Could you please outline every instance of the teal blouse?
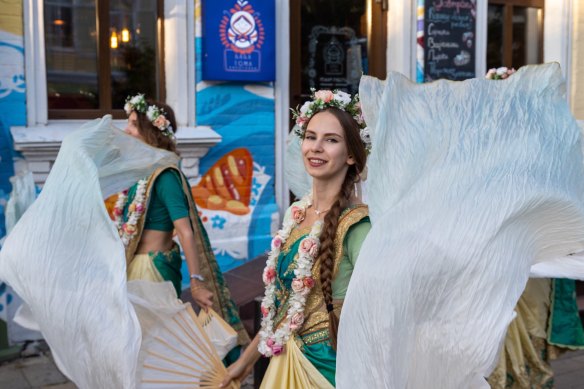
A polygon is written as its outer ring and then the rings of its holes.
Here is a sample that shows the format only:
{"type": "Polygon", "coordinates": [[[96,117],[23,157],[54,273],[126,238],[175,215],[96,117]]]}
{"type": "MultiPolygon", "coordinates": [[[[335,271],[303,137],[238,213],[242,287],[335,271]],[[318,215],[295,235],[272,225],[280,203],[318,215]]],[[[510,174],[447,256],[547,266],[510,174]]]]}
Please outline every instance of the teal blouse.
{"type": "MultiPolygon", "coordinates": [[[[174,227],[173,221],[189,216],[189,209],[188,200],[183,191],[181,179],[178,172],[173,169],[167,169],[159,175],[153,185],[145,220],[144,229],[163,231],[172,231],[174,227]]],[[[124,217],[127,218],[127,209],[135,196],[137,183],[128,190],[128,201],[124,210],[124,217]]]]}

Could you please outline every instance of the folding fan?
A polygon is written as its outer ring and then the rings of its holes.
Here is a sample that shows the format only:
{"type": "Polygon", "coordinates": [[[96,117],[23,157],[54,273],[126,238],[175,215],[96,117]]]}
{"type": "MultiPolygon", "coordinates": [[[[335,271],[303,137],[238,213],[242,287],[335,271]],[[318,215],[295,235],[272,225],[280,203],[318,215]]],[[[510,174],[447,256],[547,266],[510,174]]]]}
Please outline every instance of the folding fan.
{"type": "MultiPolygon", "coordinates": [[[[128,285],[128,290],[142,329],[142,344],[140,352],[137,375],[137,387],[150,389],[197,388],[205,389],[217,388],[227,374],[227,371],[211,340],[200,323],[190,304],[184,303],[177,299],[171,283],[165,282],[131,281],[128,285]]],[[[229,388],[236,389],[240,387],[240,383],[232,382],[229,388]]]]}
{"type": "Polygon", "coordinates": [[[198,316],[199,322],[205,331],[220,358],[222,359],[237,345],[238,337],[237,332],[214,311],[210,309],[206,312],[202,309],[198,316]]]}

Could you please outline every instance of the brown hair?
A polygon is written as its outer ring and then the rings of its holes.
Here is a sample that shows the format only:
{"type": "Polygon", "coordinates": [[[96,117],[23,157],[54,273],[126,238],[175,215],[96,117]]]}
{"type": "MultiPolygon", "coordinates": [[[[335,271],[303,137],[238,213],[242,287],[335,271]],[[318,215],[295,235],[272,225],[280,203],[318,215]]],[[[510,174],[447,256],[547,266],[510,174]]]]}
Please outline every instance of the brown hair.
{"type": "MultiPolygon", "coordinates": [[[[135,111],[137,115],[138,130],[146,143],[152,146],[174,152],[178,154],[174,140],[170,137],[166,135],[151,123],[146,114],[135,111]]],[[[170,123],[172,128],[171,133],[176,133],[177,128],[174,111],[171,107],[164,103],[156,101],[147,100],[147,106],[155,105],[164,112],[164,115],[170,123]]]]}
{"type": "Polygon", "coordinates": [[[333,310],[332,285],[332,279],[334,267],[334,242],[340,218],[343,211],[349,207],[354,186],[360,179],[359,175],[365,167],[367,156],[366,150],[360,136],[360,127],[350,114],[338,108],[330,107],[324,110],[335,116],[343,128],[345,141],[349,155],[353,157],[354,164],[350,165],[336,200],[325,217],[322,232],[320,236],[320,250],[316,260],[320,262],[320,280],[326,306],[329,316],[329,335],[332,345],[336,350],[336,345],[339,319],[335,314],[333,310]]]}

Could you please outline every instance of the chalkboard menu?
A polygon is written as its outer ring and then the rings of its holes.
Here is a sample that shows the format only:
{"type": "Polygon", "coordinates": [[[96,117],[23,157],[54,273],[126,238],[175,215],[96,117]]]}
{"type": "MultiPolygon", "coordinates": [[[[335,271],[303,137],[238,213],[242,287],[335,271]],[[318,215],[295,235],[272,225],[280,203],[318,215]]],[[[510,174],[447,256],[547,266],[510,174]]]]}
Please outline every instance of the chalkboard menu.
{"type": "Polygon", "coordinates": [[[475,77],[475,66],[476,56],[475,52],[476,22],[476,0],[426,0],[424,16],[424,82],[440,79],[461,80],[475,77]]]}

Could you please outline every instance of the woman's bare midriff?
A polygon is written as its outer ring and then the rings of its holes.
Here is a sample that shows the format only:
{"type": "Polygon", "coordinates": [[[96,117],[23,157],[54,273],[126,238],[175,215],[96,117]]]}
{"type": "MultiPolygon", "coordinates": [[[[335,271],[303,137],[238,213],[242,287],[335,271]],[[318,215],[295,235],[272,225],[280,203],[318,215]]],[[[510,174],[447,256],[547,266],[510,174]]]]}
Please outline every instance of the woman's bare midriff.
{"type": "Polygon", "coordinates": [[[172,239],[173,234],[172,231],[144,230],[139,244],[136,253],[139,254],[145,254],[151,251],[168,251],[173,247],[174,243],[172,239]]]}

